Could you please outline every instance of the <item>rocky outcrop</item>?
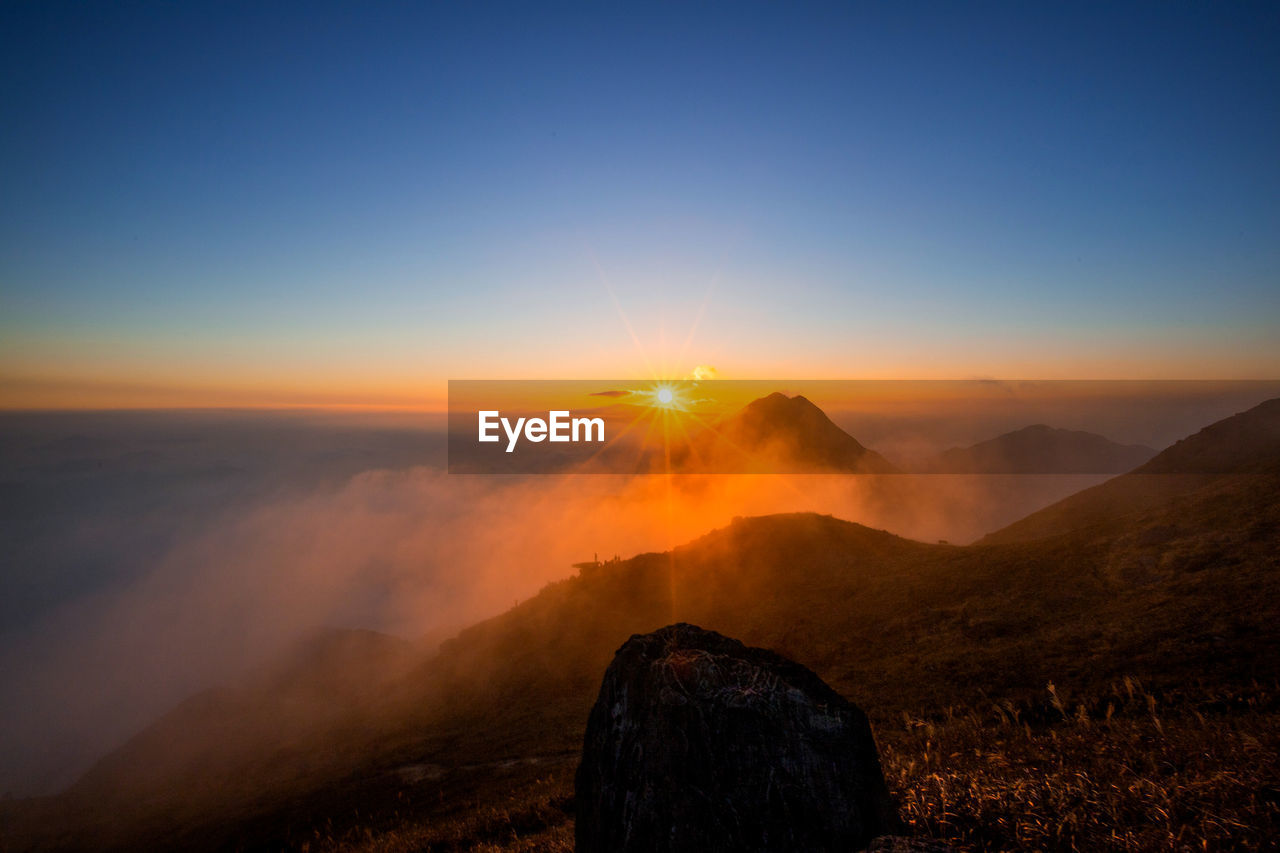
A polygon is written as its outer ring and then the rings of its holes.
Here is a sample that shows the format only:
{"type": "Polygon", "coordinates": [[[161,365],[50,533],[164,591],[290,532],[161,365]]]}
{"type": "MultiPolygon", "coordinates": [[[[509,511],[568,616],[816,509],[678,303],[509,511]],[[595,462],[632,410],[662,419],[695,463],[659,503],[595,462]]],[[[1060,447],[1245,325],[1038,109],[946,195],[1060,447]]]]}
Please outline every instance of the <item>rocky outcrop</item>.
{"type": "Polygon", "coordinates": [[[856,851],[897,825],[866,716],[806,668],[775,654],[688,624],[675,624],[650,634],[634,636],[615,654],[589,718],[582,761],[576,778],[576,848],[578,853],[684,851],[856,851]]]}

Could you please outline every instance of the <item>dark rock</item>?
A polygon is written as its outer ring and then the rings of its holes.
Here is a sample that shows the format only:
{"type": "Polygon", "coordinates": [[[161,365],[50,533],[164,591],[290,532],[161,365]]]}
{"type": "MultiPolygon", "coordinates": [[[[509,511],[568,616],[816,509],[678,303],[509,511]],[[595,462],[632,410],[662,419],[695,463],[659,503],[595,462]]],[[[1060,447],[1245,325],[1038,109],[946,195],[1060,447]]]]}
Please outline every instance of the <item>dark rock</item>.
{"type": "Polygon", "coordinates": [[[873,837],[897,827],[867,717],[806,668],[774,653],[683,623],[632,638],[615,654],[588,720],[583,757],[576,777],[576,849],[579,853],[685,851],[850,851],[863,849],[873,837]]]}

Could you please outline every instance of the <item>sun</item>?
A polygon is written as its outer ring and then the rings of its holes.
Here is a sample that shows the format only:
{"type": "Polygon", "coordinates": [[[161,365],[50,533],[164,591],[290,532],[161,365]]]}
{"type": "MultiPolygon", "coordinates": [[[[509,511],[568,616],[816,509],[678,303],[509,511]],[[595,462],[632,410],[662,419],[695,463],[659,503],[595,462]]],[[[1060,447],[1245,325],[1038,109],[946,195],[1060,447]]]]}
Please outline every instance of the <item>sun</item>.
{"type": "Polygon", "coordinates": [[[645,402],[650,412],[663,415],[664,417],[687,413],[690,401],[681,386],[675,382],[663,382],[651,385],[643,391],[645,402]]]}

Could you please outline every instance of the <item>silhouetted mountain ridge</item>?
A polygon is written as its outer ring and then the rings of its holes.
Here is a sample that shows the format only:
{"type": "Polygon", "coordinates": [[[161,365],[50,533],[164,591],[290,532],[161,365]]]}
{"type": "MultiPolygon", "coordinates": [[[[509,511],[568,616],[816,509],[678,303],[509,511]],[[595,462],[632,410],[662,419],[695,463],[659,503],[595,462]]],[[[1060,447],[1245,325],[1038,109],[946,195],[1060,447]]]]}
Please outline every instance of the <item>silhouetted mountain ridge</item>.
{"type": "Polygon", "coordinates": [[[677,459],[680,469],[727,473],[747,472],[768,473],[788,472],[801,473],[834,472],[869,474],[896,473],[897,469],[881,455],[867,448],[833,422],[820,408],[801,395],[789,397],[779,391],[749,403],[740,411],[721,420],[712,429],[697,437],[677,459]]]}
{"type": "Polygon", "coordinates": [[[1055,428],[1041,423],[1022,428],[965,448],[951,448],[923,466],[929,473],[984,474],[1073,474],[1122,473],[1133,469],[1155,456],[1156,450],[1142,445],[1122,445],[1095,433],[1055,428]]]}

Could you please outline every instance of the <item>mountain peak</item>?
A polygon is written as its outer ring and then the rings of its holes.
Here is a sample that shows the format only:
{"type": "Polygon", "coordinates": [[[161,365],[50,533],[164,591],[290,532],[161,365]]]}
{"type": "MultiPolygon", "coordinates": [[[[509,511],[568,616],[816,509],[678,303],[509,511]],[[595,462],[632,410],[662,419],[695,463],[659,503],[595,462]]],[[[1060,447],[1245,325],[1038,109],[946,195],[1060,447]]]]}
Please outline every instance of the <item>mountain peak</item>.
{"type": "Polygon", "coordinates": [[[808,409],[821,410],[803,395],[788,396],[782,392],[774,392],[766,396],[757,399],[748,404],[747,409],[779,411],[798,411],[808,409]]]}
{"type": "Polygon", "coordinates": [[[763,473],[798,472],[894,473],[896,469],[880,455],[866,448],[832,421],[818,406],[802,395],[788,396],[781,392],[775,392],[751,402],[740,411],[723,419],[695,448],[695,457],[704,461],[703,467],[711,467],[726,472],[755,471],[763,473]]]}

